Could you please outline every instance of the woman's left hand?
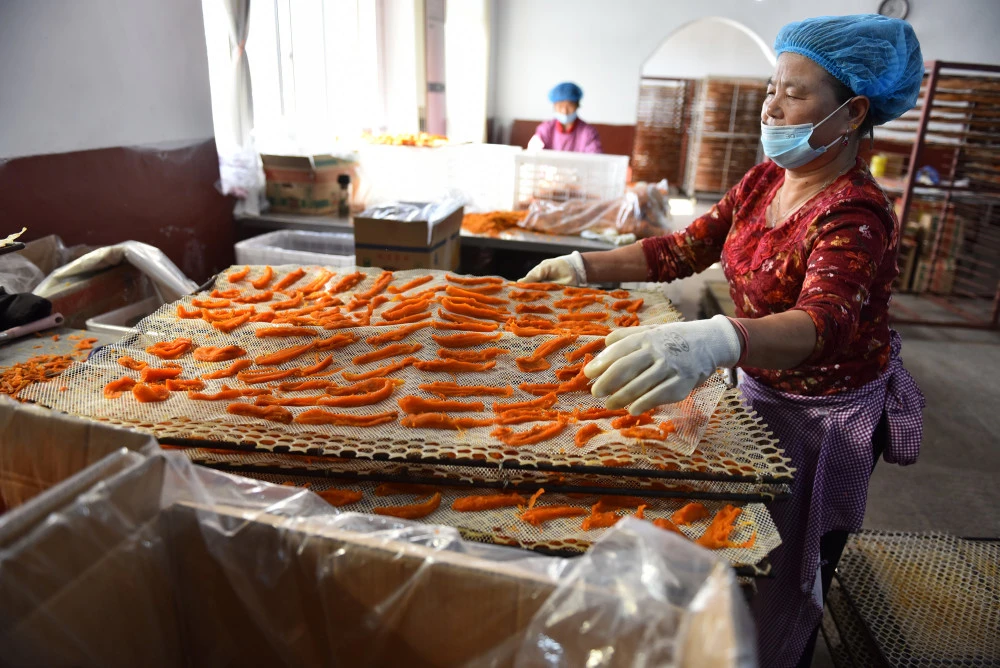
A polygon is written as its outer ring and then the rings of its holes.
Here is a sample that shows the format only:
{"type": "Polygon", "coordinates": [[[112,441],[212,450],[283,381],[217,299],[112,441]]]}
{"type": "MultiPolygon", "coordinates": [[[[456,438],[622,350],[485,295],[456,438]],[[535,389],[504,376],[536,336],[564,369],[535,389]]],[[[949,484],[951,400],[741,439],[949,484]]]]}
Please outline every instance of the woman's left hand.
{"type": "Polygon", "coordinates": [[[630,414],[637,415],[662,404],[679,402],[720,367],[732,367],[740,360],[741,342],[734,326],[725,316],[718,315],[708,320],[618,329],[606,338],[607,348],[583,369],[587,377],[596,380],[592,387],[594,397],[608,397],[606,405],[610,410],[629,406],[630,414]]]}

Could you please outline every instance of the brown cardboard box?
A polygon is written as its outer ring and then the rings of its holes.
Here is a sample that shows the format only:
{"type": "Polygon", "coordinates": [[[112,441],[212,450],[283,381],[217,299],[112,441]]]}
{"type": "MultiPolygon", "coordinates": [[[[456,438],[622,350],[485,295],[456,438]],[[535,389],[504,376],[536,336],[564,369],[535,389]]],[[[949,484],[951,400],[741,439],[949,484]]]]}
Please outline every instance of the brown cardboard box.
{"type": "Polygon", "coordinates": [[[80,329],[84,328],[88,319],[157,295],[155,288],[149,278],[138,269],[130,265],[124,264],[63,280],[58,287],[57,291],[48,297],[52,304],[52,310],[65,316],[65,326],[80,329]]]}
{"type": "Polygon", "coordinates": [[[459,207],[435,225],[425,220],[406,221],[360,215],[354,217],[355,255],[357,266],[378,267],[392,271],[422,268],[457,271],[460,259],[460,234],[464,207],[459,207]],[[431,226],[430,241],[428,244],[428,230],[431,226]]]}
{"type": "Polygon", "coordinates": [[[266,195],[272,212],[311,214],[337,214],[343,201],[349,202],[351,188],[343,189],[337,179],[342,175],[348,175],[353,186],[357,163],[330,155],[294,156],[261,155],[266,181],[266,195]]]}
{"type": "Polygon", "coordinates": [[[13,665],[163,666],[184,665],[416,666],[513,665],[519,649],[544,642],[543,650],[557,651],[564,665],[582,665],[600,651],[603,665],[628,666],[641,651],[649,665],[661,665],[676,657],[679,666],[732,666],[738,635],[732,612],[738,596],[722,561],[704,573],[705,585],[684,593],[684,566],[678,566],[679,581],[664,581],[664,594],[691,598],[688,609],[666,603],[657,590],[656,601],[637,611],[633,598],[614,587],[596,586],[563,571],[526,569],[516,560],[497,560],[343,528],[332,516],[307,505],[320,499],[281,488],[259,489],[249,497],[234,477],[193,468],[181,455],[156,455],[109,476],[78,502],[60,508],[50,504],[59,522],[42,521],[13,535],[0,520],[0,659],[13,665]]]}

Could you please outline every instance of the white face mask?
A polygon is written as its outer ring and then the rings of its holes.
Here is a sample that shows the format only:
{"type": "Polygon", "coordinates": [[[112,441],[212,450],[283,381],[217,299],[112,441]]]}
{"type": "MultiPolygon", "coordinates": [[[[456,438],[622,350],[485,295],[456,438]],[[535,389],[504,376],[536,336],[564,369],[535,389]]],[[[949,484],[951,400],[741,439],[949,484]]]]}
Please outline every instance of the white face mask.
{"type": "Polygon", "coordinates": [[[782,126],[771,126],[761,122],[761,141],[765,155],[781,167],[787,169],[795,169],[807,164],[824,153],[842,139],[843,135],[838,136],[834,141],[827,145],[814,149],[809,142],[816,127],[820,125],[830,118],[851,101],[850,98],[817,124],[808,123],[782,126]]]}

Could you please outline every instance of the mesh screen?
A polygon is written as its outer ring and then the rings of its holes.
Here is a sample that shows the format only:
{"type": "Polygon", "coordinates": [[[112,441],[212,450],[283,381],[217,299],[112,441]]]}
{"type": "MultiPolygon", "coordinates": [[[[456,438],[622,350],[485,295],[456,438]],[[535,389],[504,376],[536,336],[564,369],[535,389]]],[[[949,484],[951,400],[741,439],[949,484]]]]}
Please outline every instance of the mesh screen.
{"type": "Polygon", "coordinates": [[[852,608],[839,582],[835,578],[831,584],[825,604],[821,628],[831,657],[836,668],[880,668],[888,665],[881,657],[861,619],[852,608]]]}
{"type": "MultiPolygon", "coordinates": [[[[758,480],[790,478],[787,463],[758,419],[741,407],[736,394],[725,395],[725,384],[719,373],[697,389],[683,403],[659,407],[656,421],[671,419],[678,428],[666,442],[626,440],[605,421],[596,421],[605,431],[580,448],[573,445],[574,426],[540,445],[510,448],[491,436],[491,426],[459,432],[406,428],[396,423],[366,428],[283,424],[227,414],[227,402],[191,401],[180,391],[161,403],[139,403],[128,393],[114,401],[103,398],[103,385],[124,375],[138,378],[138,373],[125,370],[115,362],[123,354],[159,367],[163,361],[144,352],[152,344],[182,336],[192,339],[196,345],[240,345],[253,357],[310,340],[305,338],[257,338],[254,332],[268,323],[249,323],[230,334],[222,334],[201,319],[180,319],[176,303],[165,306],[138,324],[136,333],[96,352],[86,363],[70,367],[57,384],[36,385],[23,398],[69,413],[148,431],[163,439],[190,439],[242,444],[259,450],[302,452],[327,455],[463,461],[525,467],[615,467],[623,473],[633,470],[691,473],[758,480]]],[[[489,344],[512,351],[499,357],[493,370],[457,376],[458,383],[515,387],[522,382],[557,382],[554,371],[566,363],[563,353],[596,337],[581,336],[574,346],[548,356],[553,368],[537,373],[521,373],[513,359],[531,354],[546,337],[519,337],[504,331],[500,340],[489,344]]],[[[410,367],[392,375],[406,382],[385,402],[357,409],[335,409],[339,412],[363,414],[396,409],[396,400],[405,393],[432,398],[416,387],[420,382],[457,380],[451,374],[422,372],[410,367]]],[[[363,372],[388,362],[375,362],[355,368],[349,362],[355,355],[372,350],[365,338],[390,331],[391,327],[360,327],[350,331],[357,335],[357,342],[334,352],[335,366],[363,372]]],[[[659,292],[635,292],[631,297],[645,299],[638,316],[642,323],[673,322],[681,317],[659,292]]],[[[405,341],[425,346],[415,356],[425,360],[436,359],[437,344],[429,337],[437,330],[426,328],[414,333],[405,341]]],[[[602,405],[586,391],[560,395],[559,409],[587,408],[602,405]]],[[[194,378],[226,364],[197,362],[188,355],[174,361],[184,368],[183,378],[194,378]]],[[[430,273],[433,279],[413,292],[446,284],[444,272],[414,271],[396,273],[393,286],[430,273]]],[[[245,388],[243,383],[233,378],[206,381],[208,393],[218,391],[223,384],[245,388]]],[[[282,369],[312,363],[327,353],[313,353],[276,367],[282,369]]],[[[358,269],[367,276],[352,292],[361,292],[374,283],[378,269],[358,269]]],[[[606,312],[611,298],[603,297],[604,303],[586,307],[582,312],[606,312]]],[[[222,291],[248,284],[230,284],[222,274],[215,285],[222,291]]],[[[551,305],[564,295],[555,290],[539,302],[551,305]]],[[[309,283],[321,270],[311,266],[299,284],[309,283]]],[[[375,324],[394,301],[375,309],[372,320],[375,324]]],[[[509,401],[533,398],[519,389],[509,401]]],[[[258,312],[268,310],[273,301],[255,305],[258,312]]],[[[265,269],[253,266],[249,279],[257,277],[265,269]]],[[[192,296],[178,302],[193,311],[192,296]]],[[[288,266],[275,269],[278,278],[294,267],[288,266]]],[[[490,417],[488,397],[485,412],[469,416],[490,417]]],[[[508,294],[519,286],[509,283],[502,289],[508,294]]],[[[279,293],[274,300],[287,299],[279,293]]]]}
{"type": "Polygon", "coordinates": [[[942,534],[920,534],[867,531],[850,538],[838,567],[838,577],[842,588],[889,666],[939,666],[943,665],[996,666],[1000,663],[1000,540],[968,540],[942,534]]]}
{"type": "MultiPolygon", "coordinates": [[[[442,499],[439,509],[418,521],[455,527],[471,539],[537,550],[558,551],[583,551],[606,531],[605,529],[581,530],[582,517],[555,519],[536,527],[519,519],[517,508],[472,512],[456,512],[451,509],[453,500],[469,494],[469,490],[441,487],[442,499]]],[[[770,515],[761,503],[741,505],[743,509],[731,538],[734,542],[745,542],[756,531],[756,541],[752,548],[725,548],[716,552],[735,566],[752,566],[765,559],[768,553],[781,543],[770,515]]],[[[258,473],[240,473],[245,476],[276,484],[306,486],[315,492],[333,488],[361,491],[364,495],[358,503],[342,506],[341,510],[371,513],[375,507],[414,504],[421,498],[412,494],[375,496],[376,482],[356,482],[348,484],[315,477],[258,473]]],[[[538,500],[538,505],[573,505],[587,510],[599,500],[598,496],[576,495],[571,496],[546,493],[538,500]]],[[[665,499],[651,499],[644,513],[646,519],[669,518],[672,513],[684,505],[685,501],[665,499]]],[[[702,535],[716,512],[725,504],[720,501],[707,501],[703,504],[711,511],[709,517],[680,528],[693,541],[702,535]]],[[[633,511],[623,510],[618,514],[626,514],[633,511]]]]}

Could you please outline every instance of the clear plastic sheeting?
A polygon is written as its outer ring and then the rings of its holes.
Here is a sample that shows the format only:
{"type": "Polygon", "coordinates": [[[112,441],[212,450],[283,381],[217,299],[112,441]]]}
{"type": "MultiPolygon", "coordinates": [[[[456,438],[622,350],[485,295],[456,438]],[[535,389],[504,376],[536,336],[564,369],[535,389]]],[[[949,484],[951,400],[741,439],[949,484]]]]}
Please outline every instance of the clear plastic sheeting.
{"type": "Polygon", "coordinates": [[[442,221],[459,208],[463,206],[463,200],[459,197],[449,197],[433,202],[392,202],[369,208],[358,215],[363,218],[384,219],[405,222],[424,221],[435,223],[442,221]]]}
{"type": "Polygon", "coordinates": [[[54,271],[33,290],[35,294],[44,297],[54,294],[58,289],[62,281],[71,277],[89,273],[103,268],[117,266],[124,262],[132,265],[150,278],[163,302],[172,301],[195,291],[198,285],[190,279],[159,249],[147,244],[135,241],[127,241],[122,243],[95,250],[54,271]]]}
{"type": "Polygon", "coordinates": [[[584,556],[573,559],[529,555],[519,550],[463,542],[455,529],[383,517],[340,512],[309,491],[267,484],[195,467],[179,454],[166,452],[114,470],[88,490],[60,504],[58,487],[40,498],[52,511],[29,526],[17,510],[0,519],[0,644],[9,665],[332,665],[539,666],[754,666],[754,633],[733,572],[714,555],[641,521],[624,519],[584,556]]]}
{"type": "Polygon", "coordinates": [[[634,235],[633,239],[661,235],[667,232],[667,222],[669,218],[668,183],[664,180],[656,184],[639,183],[631,186],[623,196],[610,200],[572,199],[562,201],[535,199],[530,204],[527,216],[518,226],[536,232],[561,235],[572,235],[587,232],[610,238],[634,235]]]}

